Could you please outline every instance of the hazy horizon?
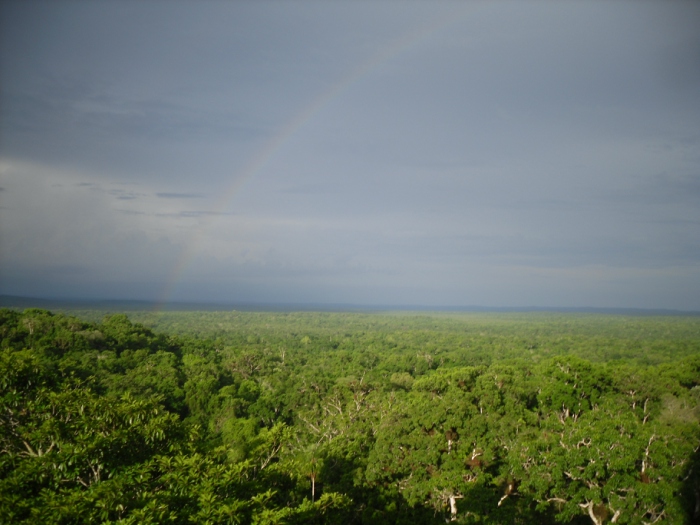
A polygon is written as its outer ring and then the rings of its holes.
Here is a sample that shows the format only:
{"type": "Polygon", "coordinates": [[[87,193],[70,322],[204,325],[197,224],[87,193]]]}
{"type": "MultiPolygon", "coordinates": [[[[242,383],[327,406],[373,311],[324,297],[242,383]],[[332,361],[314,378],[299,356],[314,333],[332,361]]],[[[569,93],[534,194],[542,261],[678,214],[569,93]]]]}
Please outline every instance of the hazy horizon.
{"type": "Polygon", "coordinates": [[[20,309],[37,308],[60,312],[92,310],[111,312],[149,311],[153,313],[172,311],[238,311],[261,312],[335,312],[358,313],[401,312],[424,314],[510,314],[529,313],[615,315],[640,316],[699,316],[700,311],[679,309],[653,308],[570,306],[525,305],[521,306],[445,305],[400,304],[314,303],[235,301],[214,301],[210,302],[135,300],[130,299],[43,297],[0,295],[0,308],[20,309]]]}
{"type": "Polygon", "coordinates": [[[164,302],[462,306],[700,310],[700,4],[696,2],[391,2],[160,2],[5,2],[0,5],[0,295],[52,298],[164,302]]]}

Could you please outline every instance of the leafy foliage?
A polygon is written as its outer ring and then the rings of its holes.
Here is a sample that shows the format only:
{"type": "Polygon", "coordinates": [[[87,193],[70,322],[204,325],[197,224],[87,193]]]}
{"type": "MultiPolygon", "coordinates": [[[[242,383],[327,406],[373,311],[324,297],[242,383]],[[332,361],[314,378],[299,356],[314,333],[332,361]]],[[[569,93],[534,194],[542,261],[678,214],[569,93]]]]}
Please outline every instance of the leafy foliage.
{"type": "Polygon", "coordinates": [[[23,312],[0,309],[0,522],[15,523],[439,523],[692,523],[700,518],[700,322],[697,318],[640,318],[562,315],[377,315],[361,314],[214,312],[134,314],[160,330],[161,334],[118,313],[96,323],[32,308],[23,312]]]}

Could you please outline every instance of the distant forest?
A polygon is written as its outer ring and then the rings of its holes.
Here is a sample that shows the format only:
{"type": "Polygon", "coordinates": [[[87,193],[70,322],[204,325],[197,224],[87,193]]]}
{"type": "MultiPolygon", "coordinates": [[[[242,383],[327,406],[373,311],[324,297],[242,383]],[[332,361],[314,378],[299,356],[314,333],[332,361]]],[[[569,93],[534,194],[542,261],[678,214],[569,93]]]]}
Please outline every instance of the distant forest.
{"type": "Polygon", "coordinates": [[[109,314],[97,309],[58,313],[34,309],[0,309],[0,523],[25,524],[435,524],[439,523],[520,524],[688,524],[700,522],[700,317],[611,315],[572,313],[498,313],[173,311],[154,313],[143,310],[109,314]]]}

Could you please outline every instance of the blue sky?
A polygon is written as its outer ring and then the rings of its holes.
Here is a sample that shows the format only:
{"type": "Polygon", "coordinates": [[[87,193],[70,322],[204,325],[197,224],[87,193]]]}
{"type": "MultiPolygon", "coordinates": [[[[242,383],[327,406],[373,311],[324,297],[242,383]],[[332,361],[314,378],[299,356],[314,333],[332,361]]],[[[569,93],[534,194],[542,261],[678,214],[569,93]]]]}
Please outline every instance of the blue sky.
{"type": "Polygon", "coordinates": [[[700,5],[696,2],[211,2],[9,2],[0,5],[0,293],[47,297],[246,302],[671,308],[700,311],[700,5]]]}

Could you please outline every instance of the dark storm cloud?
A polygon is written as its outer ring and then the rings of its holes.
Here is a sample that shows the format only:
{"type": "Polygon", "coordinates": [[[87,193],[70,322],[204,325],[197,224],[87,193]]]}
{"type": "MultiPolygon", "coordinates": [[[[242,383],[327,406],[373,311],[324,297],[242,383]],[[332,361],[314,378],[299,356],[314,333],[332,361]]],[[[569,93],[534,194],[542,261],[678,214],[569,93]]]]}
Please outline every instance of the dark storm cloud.
{"type": "Polygon", "coordinates": [[[518,305],[527,304],[700,308],[700,203],[700,4],[685,2],[480,2],[456,3],[250,2],[145,2],[4,2],[0,8],[0,178],[4,196],[0,219],[2,293],[158,294],[166,289],[174,298],[381,303],[518,305]]]}

